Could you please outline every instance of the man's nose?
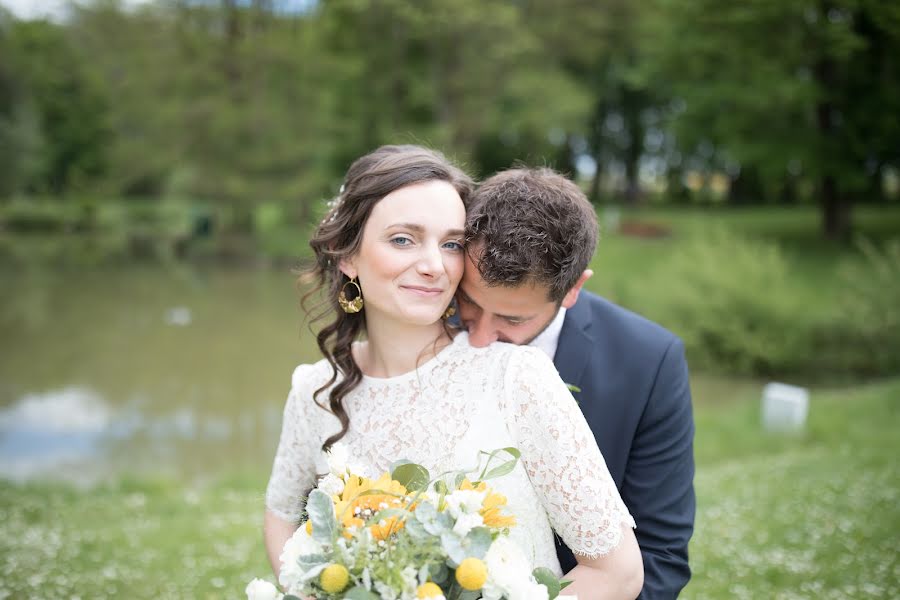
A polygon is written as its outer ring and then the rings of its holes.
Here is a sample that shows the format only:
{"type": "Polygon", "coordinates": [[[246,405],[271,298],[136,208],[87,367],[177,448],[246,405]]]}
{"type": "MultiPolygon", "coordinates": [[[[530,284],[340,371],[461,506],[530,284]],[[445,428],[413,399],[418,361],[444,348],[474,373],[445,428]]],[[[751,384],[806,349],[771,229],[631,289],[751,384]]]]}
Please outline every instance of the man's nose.
{"type": "Polygon", "coordinates": [[[469,343],[474,347],[484,347],[498,340],[498,332],[490,326],[490,320],[482,313],[480,318],[464,321],[469,333],[469,343]]]}

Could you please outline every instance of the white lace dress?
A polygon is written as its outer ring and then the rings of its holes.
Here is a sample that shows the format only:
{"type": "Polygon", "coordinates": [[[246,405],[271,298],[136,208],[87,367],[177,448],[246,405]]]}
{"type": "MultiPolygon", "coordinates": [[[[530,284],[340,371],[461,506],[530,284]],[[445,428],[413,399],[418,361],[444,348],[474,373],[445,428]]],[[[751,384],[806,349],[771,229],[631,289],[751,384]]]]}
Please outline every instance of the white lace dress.
{"type": "MultiPolygon", "coordinates": [[[[620,542],[622,523],[634,528],[634,521],[622,501],[582,413],[547,356],[535,348],[496,343],[486,348],[473,348],[463,332],[441,353],[410,373],[386,379],[366,377],[343,401],[350,419],[350,429],[341,441],[355,465],[367,472],[359,474],[374,477],[386,471],[393,461],[403,458],[422,464],[434,475],[453,469],[472,469],[477,464],[479,451],[514,446],[521,451],[521,459],[513,472],[489,483],[508,497],[508,510],[518,518],[510,534],[537,566],[545,566],[560,574],[553,534],[554,529],[574,552],[592,557],[607,553],[620,542]]],[[[329,379],[331,368],[324,359],[315,364],[299,366],[293,373],[291,390],[285,407],[282,433],[266,495],[266,508],[285,520],[297,521],[301,513],[303,499],[314,486],[317,475],[328,472],[321,443],[341,428],[336,417],[316,405],[311,394],[329,379]]]]}

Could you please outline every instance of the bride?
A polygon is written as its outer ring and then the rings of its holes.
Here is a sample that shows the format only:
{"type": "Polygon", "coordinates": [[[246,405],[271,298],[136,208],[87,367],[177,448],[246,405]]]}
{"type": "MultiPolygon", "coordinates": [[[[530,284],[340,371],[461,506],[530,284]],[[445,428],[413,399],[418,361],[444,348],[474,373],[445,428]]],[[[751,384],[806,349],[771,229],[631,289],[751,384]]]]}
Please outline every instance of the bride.
{"type": "Polygon", "coordinates": [[[340,440],[362,475],[377,476],[400,458],[412,459],[434,473],[475,467],[479,451],[515,446],[522,456],[512,473],[495,481],[494,487],[506,495],[518,522],[510,533],[536,566],[545,566],[560,575],[553,533],[554,529],[575,553],[579,564],[565,577],[574,581],[565,592],[587,598],[635,598],[641,590],[643,574],[641,558],[633,532],[634,522],[622,501],[583,416],[549,358],[537,349],[499,343],[481,349],[470,346],[466,332],[456,331],[445,322],[464,267],[463,226],[472,180],[438,153],[416,146],[384,146],[352,163],[340,193],[310,243],[316,255],[315,275],[334,318],[317,336],[324,359],[312,365],[301,365],[293,372],[292,387],[285,407],[282,433],[266,495],[265,539],[268,556],[277,576],[283,546],[297,528],[303,499],[314,486],[318,473],[327,473],[324,451],[340,440]]]}

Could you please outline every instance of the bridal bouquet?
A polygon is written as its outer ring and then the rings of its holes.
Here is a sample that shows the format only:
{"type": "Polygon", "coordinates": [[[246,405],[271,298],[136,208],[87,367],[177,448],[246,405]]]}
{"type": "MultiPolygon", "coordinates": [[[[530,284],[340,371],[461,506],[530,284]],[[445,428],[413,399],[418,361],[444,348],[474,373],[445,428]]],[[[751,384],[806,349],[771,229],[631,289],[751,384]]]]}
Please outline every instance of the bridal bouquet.
{"type": "Polygon", "coordinates": [[[279,581],[288,594],[282,596],[272,584],[255,578],[247,587],[248,600],[297,600],[301,598],[365,600],[402,600],[423,599],[444,600],[554,600],[564,585],[548,568],[532,569],[528,559],[509,538],[509,528],[515,526],[515,517],[505,512],[507,498],[489,488],[485,482],[513,471],[520,453],[513,447],[482,454],[484,465],[471,473],[480,473],[470,481],[465,472],[446,473],[432,480],[426,468],[403,460],[393,465],[391,471],[373,480],[357,475],[346,463],[346,450],[336,444],[329,455],[329,472],[306,499],[306,519],[284,547],[279,581]]]}

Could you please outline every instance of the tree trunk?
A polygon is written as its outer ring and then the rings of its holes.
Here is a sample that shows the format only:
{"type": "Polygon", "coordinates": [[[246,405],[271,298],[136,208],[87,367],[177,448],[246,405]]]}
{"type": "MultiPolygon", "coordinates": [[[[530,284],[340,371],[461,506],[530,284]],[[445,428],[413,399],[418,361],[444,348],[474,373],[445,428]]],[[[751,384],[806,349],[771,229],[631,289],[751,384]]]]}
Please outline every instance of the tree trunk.
{"type": "Polygon", "coordinates": [[[596,165],[595,173],[591,181],[590,188],[589,187],[588,197],[591,203],[598,206],[601,202],[601,192],[600,188],[602,172],[602,166],[601,157],[599,152],[595,152],[592,157],[595,161],[596,165]]]}
{"type": "Polygon", "coordinates": [[[822,203],[824,232],[826,238],[841,241],[849,239],[851,228],[851,204],[844,199],[838,192],[835,179],[830,175],[824,175],[820,183],[821,187],[820,194],[822,203]]]}
{"type": "Polygon", "coordinates": [[[748,165],[742,167],[736,176],[731,179],[727,199],[728,204],[736,206],[739,205],[745,205],[760,204],[765,200],[765,196],[761,178],[757,169],[748,165]]]}
{"type": "MultiPolygon", "coordinates": [[[[815,78],[820,88],[821,99],[816,106],[817,125],[820,133],[822,155],[823,159],[836,149],[835,136],[834,109],[830,97],[837,85],[837,74],[834,60],[827,54],[827,50],[822,48],[814,69],[815,78]]],[[[846,197],[839,191],[836,178],[830,166],[820,177],[819,190],[823,221],[823,234],[829,240],[847,240],[851,232],[851,206],[846,197]]],[[[831,8],[831,2],[821,2],[820,7],[821,15],[827,15],[831,8]]]]}
{"type": "Polygon", "coordinates": [[[632,90],[626,87],[623,91],[624,101],[624,115],[628,136],[628,145],[624,157],[626,176],[626,186],[624,197],[627,204],[636,205],[640,199],[641,195],[639,176],[639,162],[643,152],[645,129],[642,119],[643,107],[645,100],[642,90],[632,90]]]}

